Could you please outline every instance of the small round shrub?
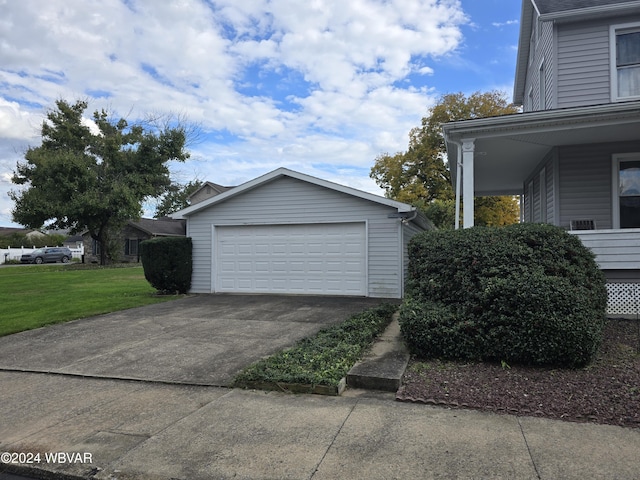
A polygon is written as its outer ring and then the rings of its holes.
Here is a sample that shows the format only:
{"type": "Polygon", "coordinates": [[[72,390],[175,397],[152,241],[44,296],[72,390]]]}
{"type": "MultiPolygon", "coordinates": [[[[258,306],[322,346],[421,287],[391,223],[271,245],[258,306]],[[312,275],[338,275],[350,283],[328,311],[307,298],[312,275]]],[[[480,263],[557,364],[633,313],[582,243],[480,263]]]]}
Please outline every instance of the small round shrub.
{"type": "Polygon", "coordinates": [[[421,356],[466,359],[496,359],[516,363],[537,364],[584,365],[593,358],[601,341],[607,298],[604,276],[598,267],[592,254],[577,237],[551,225],[519,224],[506,227],[483,227],[454,231],[425,232],[413,238],[409,248],[409,278],[407,284],[407,299],[401,309],[400,317],[402,332],[412,352],[421,356]]]}
{"type": "Polygon", "coordinates": [[[148,282],[162,294],[187,293],[191,287],[192,271],[192,242],[190,237],[159,237],[141,242],[140,246],[141,258],[145,276],[148,282]]]}

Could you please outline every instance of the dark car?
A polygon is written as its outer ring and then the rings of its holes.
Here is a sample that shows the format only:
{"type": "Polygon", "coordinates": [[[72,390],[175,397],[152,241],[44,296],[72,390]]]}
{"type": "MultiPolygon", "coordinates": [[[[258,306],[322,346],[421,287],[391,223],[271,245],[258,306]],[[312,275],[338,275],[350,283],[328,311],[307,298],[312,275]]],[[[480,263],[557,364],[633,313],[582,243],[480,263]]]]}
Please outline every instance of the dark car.
{"type": "Polygon", "coordinates": [[[70,249],[66,247],[48,247],[46,248],[39,248],[28,254],[23,254],[21,257],[21,263],[34,263],[38,264],[47,263],[54,263],[59,261],[63,263],[68,263],[72,257],[72,253],[70,249]]]}

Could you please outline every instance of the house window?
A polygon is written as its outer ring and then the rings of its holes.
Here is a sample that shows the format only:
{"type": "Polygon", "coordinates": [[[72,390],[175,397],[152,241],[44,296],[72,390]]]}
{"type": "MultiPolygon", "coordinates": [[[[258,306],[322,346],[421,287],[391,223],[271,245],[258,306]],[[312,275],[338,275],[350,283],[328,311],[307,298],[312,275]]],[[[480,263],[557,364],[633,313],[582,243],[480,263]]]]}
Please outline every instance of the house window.
{"type": "Polygon", "coordinates": [[[613,26],[611,30],[612,62],[612,94],[613,100],[620,100],[638,98],[640,97],[640,24],[630,24],[626,25],[613,26]]]}
{"type": "Polygon", "coordinates": [[[139,246],[140,240],[138,239],[126,239],[125,242],[125,255],[138,255],[139,250],[139,246]]]}
{"type": "Polygon", "coordinates": [[[101,243],[94,239],[92,241],[92,254],[95,255],[100,255],[101,253],[101,243]]]}
{"type": "Polygon", "coordinates": [[[614,228],[640,228],[640,153],[635,154],[615,155],[613,165],[613,224],[614,228]]]}

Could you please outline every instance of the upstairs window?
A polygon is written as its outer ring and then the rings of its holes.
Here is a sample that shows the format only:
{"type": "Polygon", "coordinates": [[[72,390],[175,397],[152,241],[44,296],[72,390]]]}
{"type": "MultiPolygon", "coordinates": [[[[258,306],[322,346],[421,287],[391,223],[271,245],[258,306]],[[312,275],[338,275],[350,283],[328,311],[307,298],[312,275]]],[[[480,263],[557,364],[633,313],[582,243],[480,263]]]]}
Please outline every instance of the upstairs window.
{"type": "Polygon", "coordinates": [[[636,24],[632,26],[628,25],[622,26],[612,27],[612,46],[616,52],[612,52],[612,64],[615,62],[612,69],[612,80],[613,100],[619,100],[640,98],[640,24],[636,24]]]}

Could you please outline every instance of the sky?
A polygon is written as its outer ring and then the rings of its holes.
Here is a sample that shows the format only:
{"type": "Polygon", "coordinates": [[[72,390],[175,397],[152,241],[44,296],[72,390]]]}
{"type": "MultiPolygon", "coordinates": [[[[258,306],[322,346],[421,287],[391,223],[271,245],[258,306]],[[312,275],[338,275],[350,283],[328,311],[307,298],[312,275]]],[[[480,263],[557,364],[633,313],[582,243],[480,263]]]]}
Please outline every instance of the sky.
{"type": "MultiPolygon", "coordinates": [[[[182,184],[195,179],[227,186],[238,185],[280,167],[284,167],[382,196],[383,192],[368,175],[378,155],[407,150],[409,132],[446,93],[500,90],[512,100],[521,0],[45,0],[0,0],[0,226],[17,226],[10,217],[13,204],[7,193],[20,187],[11,183],[12,174],[27,148],[39,146],[42,121],[57,100],[88,100],[87,116],[102,108],[132,123],[152,115],[171,115],[200,132],[189,141],[190,158],[184,163],[171,164],[172,179],[182,184]]],[[[143,215],[153,216],[153,204],[147,204],[143,215]]]]}

